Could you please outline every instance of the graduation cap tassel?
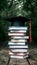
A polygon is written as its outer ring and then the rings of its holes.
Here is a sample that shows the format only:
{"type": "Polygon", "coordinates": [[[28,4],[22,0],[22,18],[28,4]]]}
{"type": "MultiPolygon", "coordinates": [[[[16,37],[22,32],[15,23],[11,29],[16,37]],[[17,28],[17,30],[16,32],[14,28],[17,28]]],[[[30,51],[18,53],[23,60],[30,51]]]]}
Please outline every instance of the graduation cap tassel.
{"type": "Polygon", "coordinates": [[[32,41],[32,21],[30,19],[29,26],[29,32],[30,36],[29,34],[30,38],[29,37],[30,41],[31,43],[32,41]]]}

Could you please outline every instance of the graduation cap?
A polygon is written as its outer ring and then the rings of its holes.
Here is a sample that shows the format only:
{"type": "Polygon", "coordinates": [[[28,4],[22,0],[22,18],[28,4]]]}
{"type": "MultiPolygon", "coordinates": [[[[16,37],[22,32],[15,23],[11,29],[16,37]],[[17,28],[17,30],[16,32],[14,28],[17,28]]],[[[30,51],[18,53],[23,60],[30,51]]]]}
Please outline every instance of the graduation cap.
{"type": "Polygon", "coordinates": [[[25,22],[28,22],[29,24],[29,29],[30,37],[29,35],[30,41],[31,43],[32,41],[32,31],[31,33],[32,25],[31,24],[32,20],[28,18],[20,16],[16,17],[8,18],[6,20],[10,22],[11,22],[11,26],[25,26],[25,22]]]}
{"type": "Polygon", "coordinates": [[[11,26],[24,26],[25,24],[24,23],[29,21],[29,19],[25,17],[19,16],[17,17],[9,18],[5,19],[10,22],[11,22],[11,26]]]}

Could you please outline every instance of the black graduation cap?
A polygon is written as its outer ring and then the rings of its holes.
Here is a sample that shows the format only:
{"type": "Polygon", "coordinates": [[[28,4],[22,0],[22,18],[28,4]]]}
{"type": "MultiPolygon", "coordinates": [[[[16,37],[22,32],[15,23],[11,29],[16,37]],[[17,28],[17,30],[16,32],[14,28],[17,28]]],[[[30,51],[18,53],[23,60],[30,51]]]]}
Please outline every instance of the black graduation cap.
{"type": "Polygon", "coordinates": [[[7,18],[6,20],[10,22],[11,22],[11,26],[24,26],[25,24],[25,22],[29,22],[31,20],[25,17],[19,16],[17,17],[7,18]]]}

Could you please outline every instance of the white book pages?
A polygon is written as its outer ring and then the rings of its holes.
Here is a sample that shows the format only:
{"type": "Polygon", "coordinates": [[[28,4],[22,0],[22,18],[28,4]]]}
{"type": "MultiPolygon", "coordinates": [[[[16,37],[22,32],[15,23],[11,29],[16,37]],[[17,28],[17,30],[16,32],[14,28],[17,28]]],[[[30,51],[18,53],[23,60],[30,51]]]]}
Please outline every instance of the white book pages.
{"type": "Polygon", "coordinates": [[[8,42],[8,45],[25,45],[25,43],[16,43],[8,42]]]}
{"type": "Polygon", "coordinates": [[[11,26],[11,28],[10,26],[8,30],[13,30],[11,29],[17,30],[21,30],[22,29],[27,30],[27,27],[15,27],[11,26]]]}
{"type": "Polygon", "coordinates": [[[12,52],[27,52],[29,50],[25,49],[13,49],[15,50],[11,49],[12,52]]]}
{"type": "Polygon", "coordinates": [[[23,59],[23,56],[11,56],[9,57],[15,59],[15,58],[19,59],[23,59]]]}
{"type": "Polygon", "coordinates": [[[13,36],[11,35],[15,36],[16,34],[16,36],[21,35],[25,35],[22,33],[8,33],[9,36],[13,36]]]}
{"type": "Polygon", "coordinates": [[[29,36],[25,36],[21,37],[23,36],[17,37],[15,36],[12,38],[17,39],[29,39],[29,36]]]}
{"type": "Polygon", "coordinates": [[[9,48],[14,48],[12,49],[16,48],[20,49],[19,48],[21,49],[22,47],[23,49],[28,48],[28,45],[24,45],[26,46],[9,46],[9,48]]]}
{"type": "Polygon", "coordinates": [[[24,56],[10,56],[10,58],[16,59],[14,58],[19,59],[23,59],[28,57],[28,55],[26,56],[22,57],[24,56]]]}
{"type": "MultiPolygon", "coordinates": [[[[20,56],[26,55],[30,54],[28,53],[30,52],[22,53],[24,52],[20,53],[16,53],[16,55],[22,55],[20,56]]],[[[13,52],[9,52],[9,55],[14,55],[14,53],[13,52]]]]}
{"type": "Polygon", "coordinates": [[[26,30],[22,30],[16,31],[10,30],[11,33],[14,33],[12,32],[17,33],[26,33],[26,30]]]}
{"type": "Polygon", "coordinates": [[[23,43],[27,42],[27,40],[13,40],[15,39],[12,40],[11,38],[11,42],[15,42],[18,43],[22,42],[23,43]]]}

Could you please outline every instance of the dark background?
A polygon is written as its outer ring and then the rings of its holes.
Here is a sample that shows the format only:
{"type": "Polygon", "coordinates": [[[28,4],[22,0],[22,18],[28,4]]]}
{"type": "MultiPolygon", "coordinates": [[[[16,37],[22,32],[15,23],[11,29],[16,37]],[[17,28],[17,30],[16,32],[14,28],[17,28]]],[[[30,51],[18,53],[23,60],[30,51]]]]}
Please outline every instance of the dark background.
{"type": "MultiPolygon", "coordinates": [[[[12,23],[6,20],[5,19],[13,17],[20,16],[18,15],[32,19],[32,43],[33,45],[37,45],[37,0],[25,0],[27,1],[23,0],[19,0],[17,1],[13,0],[9,1],[5,0],[4,1],[2,0],[0,2],[0,46],[6,46],[8,44],[3,42],[7,42],[9,38],[8,37],[8,28],[11,24],[12,23]],[[13,2],[14,2],[14,3],[13,4],[13,2]]],[[[30,41],[29,43],[31,44],[30,41]]],[[[28,23],[27,24],[28,26],[28,23]]]]}

